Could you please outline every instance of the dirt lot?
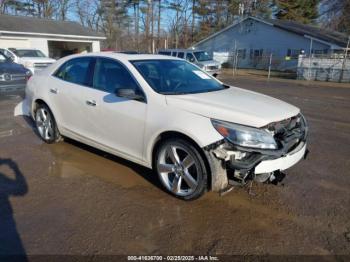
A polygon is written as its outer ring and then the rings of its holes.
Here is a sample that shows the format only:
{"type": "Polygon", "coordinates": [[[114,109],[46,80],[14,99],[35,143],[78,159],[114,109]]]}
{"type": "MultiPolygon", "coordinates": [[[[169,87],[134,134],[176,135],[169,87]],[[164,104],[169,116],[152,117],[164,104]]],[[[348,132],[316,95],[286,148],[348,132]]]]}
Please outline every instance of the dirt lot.
{"type": "Polygon", "coordinates": [[[163,191],[151,171],[121,159],[70,141],[52,145],[44,144],[32,131],[29,121],[21,117],[13,117],[13,108],[21,99],[20,94],[0,95],[0,253],[53,254],[123,254],[127,255],[142,254],[174,254],[178,255],[197,254],[236,254],[240,255],[255,254],[294,254],[350,254],[350,86],[330,87],[313,83],[306,85],[291,81],[269,81],[239,77],[234,80],[223,77],[225,82],[280,98],[300,107],[308,119],[310,127],[309,158],[286,172],[287,176],[283,185],[253,185],[253,195],[249,195],[246,188],[238,188],[222,197],[214,193],[209,193],[199,200],[192,202],[183,202],[172,197],[163,191]]]}

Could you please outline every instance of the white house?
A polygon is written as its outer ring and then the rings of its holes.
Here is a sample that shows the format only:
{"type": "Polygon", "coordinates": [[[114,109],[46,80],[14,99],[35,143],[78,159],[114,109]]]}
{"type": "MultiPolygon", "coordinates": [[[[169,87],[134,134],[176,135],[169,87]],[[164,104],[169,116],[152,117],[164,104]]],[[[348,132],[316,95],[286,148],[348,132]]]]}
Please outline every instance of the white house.
{"type": "Polygon", "coordinates": [[[0,48],[33,48],[41,50],[46,55],[52,58],[58,58],[77,52],[87,51],[88,52],[96,52],[100,51],[100,41],[106,39],[104,36],[83,26],[78,23],[69,21],[58,21],[49,19],[45,19],[21,16],[0,15],[0,48]]]}
{"type": "Polygon", "coordinates": [[[234,56],[237,56],[237,62],[239,67],[254,68],[265,68],[271,54],[273,57],[273,65],[285,69],[289,67],[296,69],[297,65],[298,57],[300,53],[307,55],[311,52],[313,54],[330,54],[337,50],[344,50],[347,43],[347,36],[338,32],[330,31],[312,26],[302,24],[292,21],[287,21],[272,19],[263,19],[255,17],[245,17],[220,31],[215,33],[199,42],[194,45],[193,48],[206,50],[211,53],[223,62],[230,62],[234,61],[234,56]]]}

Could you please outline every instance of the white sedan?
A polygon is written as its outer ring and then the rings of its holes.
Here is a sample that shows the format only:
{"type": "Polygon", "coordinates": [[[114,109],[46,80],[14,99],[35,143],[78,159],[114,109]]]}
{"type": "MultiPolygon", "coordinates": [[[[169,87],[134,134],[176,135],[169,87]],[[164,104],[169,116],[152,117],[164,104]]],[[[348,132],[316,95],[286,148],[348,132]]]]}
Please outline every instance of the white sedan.
{"type": "Polygon", "coordinates": [[[91,53],[83,55],[75,55],[64,58],[32,77],[28,82],[26,90],[26,99],[23,104],[28,106],[28,112],[35,121],[38,132],[43,140],[48,143],[58,142],[63,137],[68,137],[124,158],[141,165],[154,169],[165,189],[177,197],[187,200],[199,198],[207,190],[222,192],[234,185],[242,185],[253,179],[262,182],[274,180],[276,172],[287,169],[303,158],[306,153],[307,124],[299,109],[277,99],[235,87],[229,87],[192,64],[184,60],[168,56],[107,53],[91,53]]]}

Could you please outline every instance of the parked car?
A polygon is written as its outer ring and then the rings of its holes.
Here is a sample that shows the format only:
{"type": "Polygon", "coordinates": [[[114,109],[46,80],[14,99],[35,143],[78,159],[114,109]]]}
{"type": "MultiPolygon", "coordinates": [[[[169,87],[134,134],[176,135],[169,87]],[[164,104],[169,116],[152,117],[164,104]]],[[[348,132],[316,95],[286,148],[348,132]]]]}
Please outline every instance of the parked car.
{"type": "Polygon", "coordinates": [[[253,178],[261,182],[272,180],[277,172],[291,167],[306,155],[307,123],[297,107],[268,96],[226,85],[196,66],[182,59],[160,55],[134,55],[111,53],[92,53],[84,55],[75,55],[61,59],[57,63],[35,75],[28,81],[24,105],[28,105],[28,112],[35,121],[38,132],[43,140],[48,143],[59,142],[63,136],[71,138],[153,169],[157,172],[160,180],[165,189],[177,197],[188,200],[198,198],[207,190],[220,191],[228,189],[231,184],[243,185],[253,178]]]}
{"type": "Polygon", "coordinates": [[[207,52],[202,50],[182,49],[163,49],[158,52],[158,54],[171,56],[180,58],[185,59],[190,62],[198,66],[202,69],[210,74],[215,76],[219,74],[221,68],[221,64],[213,59],[207,52]]]}
{"type": "Polygon", "coordinates": [[[29,69],[32,73],[33,74],[45,68],[55,62],[57,60],[50,58],[46,57],[40,50],[34,49],[17,49],[12,48],[8,49],[0,49],[5,55],[9,57],[16,63],[24,65],[25,67],[29,69]]]}
{"type": "Polygon", "coordinates": [[[31,72],[22,65],[15,63],[3,53],[0,50],[0,91],[5,91],[11,89],[11,90],[16,89],[24,89],[28,78],[31,76],[31,72]]]}

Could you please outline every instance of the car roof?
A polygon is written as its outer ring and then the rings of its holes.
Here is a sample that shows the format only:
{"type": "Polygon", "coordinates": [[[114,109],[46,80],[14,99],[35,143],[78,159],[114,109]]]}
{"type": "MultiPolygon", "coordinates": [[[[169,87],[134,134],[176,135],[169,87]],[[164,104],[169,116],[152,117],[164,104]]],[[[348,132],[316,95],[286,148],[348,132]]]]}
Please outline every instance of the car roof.
{"type": "Polygon", "coordinates": [[[160,60],[182,60],[182,59],[174,57],[164,55],[152,54],[128,54],[124,53],[106,52],[96,52],[94,53],[78,54],[65,57],[67,60],[74,57],[75,58],[80,57],[91,56],[104,57],[116,59],[123,61],[127,61],[146,60],[155,60],[153,59],[160,60]]]}
{"type": "Polygon", "coordinates": [[[159,52],[200,52],[205,50],[189,49],[160,49],[159,52]]]}
{"type": "Polygon", "coordinates": [[[41,51],[39,49],[33,48],[13,48],[11,49],[15,51],[20,50],[20,51],[23,50],[32,50],[41,51]]]}
{"type": "Polygon", "coordinates": [[[190,52],[194,50],[189,49],[161,49],[158,51],[166,51],[181,52],[190,52]]]}

